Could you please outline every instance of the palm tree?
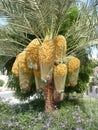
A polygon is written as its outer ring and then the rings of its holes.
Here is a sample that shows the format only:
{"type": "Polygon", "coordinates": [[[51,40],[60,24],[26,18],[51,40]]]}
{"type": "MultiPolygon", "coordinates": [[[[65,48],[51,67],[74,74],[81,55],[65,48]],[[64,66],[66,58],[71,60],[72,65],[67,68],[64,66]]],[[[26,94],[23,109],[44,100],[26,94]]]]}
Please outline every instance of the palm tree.
{"type": "MultiPolygon", "coordinates": [[[[46,1],[40,0],[17,0],[19,1],[13,0],[3,0],[0,6],[1,6],[0,10],[4,12],[8,17],[10,17],[9,25],[4,28],[0,28],[1,33],[0,46],[0,56],[2,52],[6,57],[6,55],[15,56],[19,53],[24,50],[24,49],[28,44],[34,37],[40,39],[40,43],[42,43],[44,39],[47,35],[49,39],[52,39],[59,34],[63,34],[66,38],[68,46],[67,56],[68,55],[77,55],[78,57],[82,57],[83,53],[83,49],[93,45],[95,43],[90,41],[95,41],[95,39],[97,39],[98,16],[97,18],[97,2],[93,0],[86,3],[83,2],[79,0],[78,1],[68,0],[44,0],[46,1]],[[73,7],[77,10],[76,6],[77,7],[78,7],[76,18],[73,19],[73,13],[72,15],[73,7]],[[70,20],[69,18],[70,15],[70,20]]],[[[53,93],[53,83],[52,81],[48,83],[47,84],[45,88],[46,104],[46,108],[48,103],[48,107],[50,104],[50,107],[53,108],[53,100],[51,99],[53,93]],[[47,98],[48,96],[50,99],[48,99],[51,103],[47,102],[47,98]],[[51,95],[48,95],[49,90],[51,93],[51,95]]]]}

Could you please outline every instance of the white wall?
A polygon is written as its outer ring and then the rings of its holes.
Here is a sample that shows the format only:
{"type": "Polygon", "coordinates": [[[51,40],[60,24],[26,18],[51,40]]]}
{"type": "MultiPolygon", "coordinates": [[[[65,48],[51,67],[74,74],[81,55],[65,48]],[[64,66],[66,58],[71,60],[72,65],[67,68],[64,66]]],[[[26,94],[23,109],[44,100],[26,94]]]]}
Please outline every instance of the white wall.
{"type": "Polygon", "coordinates": [[[89,90],[91,89],[88,90],[86,94],[89,96],[93,97],[98,98],[98,86],[92,86],[92,91],[89,90]],[[97,90],[97,91],[96,92],[96,90],[97,90]]]}

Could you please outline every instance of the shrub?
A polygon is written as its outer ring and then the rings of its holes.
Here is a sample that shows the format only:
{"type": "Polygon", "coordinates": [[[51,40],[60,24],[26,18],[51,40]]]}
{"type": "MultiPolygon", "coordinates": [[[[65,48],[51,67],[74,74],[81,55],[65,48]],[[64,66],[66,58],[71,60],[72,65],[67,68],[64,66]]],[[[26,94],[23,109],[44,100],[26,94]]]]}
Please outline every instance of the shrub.
{"type": "Polygon", "coordinates": [[[4,81],[0,79],[0,86],[1,88],[4,84],[4,81]]]}

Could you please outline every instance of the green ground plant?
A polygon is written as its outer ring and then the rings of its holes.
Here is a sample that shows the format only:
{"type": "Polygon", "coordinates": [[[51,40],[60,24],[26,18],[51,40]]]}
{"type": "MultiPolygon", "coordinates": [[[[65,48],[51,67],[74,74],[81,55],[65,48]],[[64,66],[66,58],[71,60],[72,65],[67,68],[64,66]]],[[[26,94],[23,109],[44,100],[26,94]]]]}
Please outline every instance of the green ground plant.
{"type": "Polygon", "coordinates": [[[9,105],[5,103],[1,102],[0,105],[0,130],[98,130],[98,100],[96,99],[87,98],[83,99],[73,99],[75,100],[70,99],[69,101],[67,100],[65,100],[57,106],[57,111],[56,111],[51,114],[49,114],[45,113],[44,108],[44,100],[40,99],[37,99],[28,103],[19,104],[13,105],[9,105]]]}

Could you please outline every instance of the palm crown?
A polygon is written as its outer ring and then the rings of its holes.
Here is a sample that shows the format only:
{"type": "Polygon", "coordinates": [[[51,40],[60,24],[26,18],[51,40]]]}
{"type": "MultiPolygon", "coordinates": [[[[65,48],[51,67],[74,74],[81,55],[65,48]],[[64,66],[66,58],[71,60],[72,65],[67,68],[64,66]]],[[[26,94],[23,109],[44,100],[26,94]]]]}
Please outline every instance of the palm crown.
{"type": "Polygon", "coordinates": [[[95,43],[89,41],[94,40],[97,38],[97,18],[96,1],[89,2],[86,4],[80,1],[76,2],[72,0],[44,0],[46,1],[40,0],[17,0],[19,1],[11,0],[3,0],[1,3],[1,8],[0,10],[6,15],[9,17],[9,25],[2,29],[2,27],[0,28],[1,34],[0,33],[1,37],[0,43],[1,53],[4,55],[16,56],[16,54],[20,52],[26,47],[33,37],[34,36],[41,39],[40,42],[41,43],[45,37],[46,36],[47,36],[51,39],[52,39],[57,35],[63,32],[63,34],[66,38],[68,42],[68,55],[71,54],[75,54],[77,51],[81,56],[80,50],[87,46],[92,45],[95,43]]]}

